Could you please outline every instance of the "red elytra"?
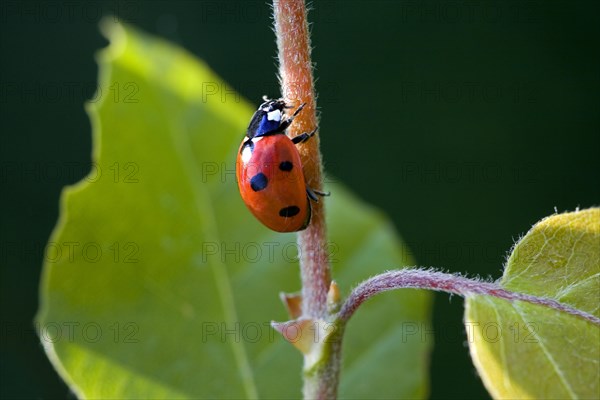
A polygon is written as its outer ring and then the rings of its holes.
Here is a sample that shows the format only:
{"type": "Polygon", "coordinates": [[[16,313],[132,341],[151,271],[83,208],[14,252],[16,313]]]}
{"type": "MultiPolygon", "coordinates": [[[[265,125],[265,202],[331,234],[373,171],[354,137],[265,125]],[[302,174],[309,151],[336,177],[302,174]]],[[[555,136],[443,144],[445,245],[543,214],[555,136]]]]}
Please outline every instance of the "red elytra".
{"type": "Polygon", "coordinates": [[[255,138],[253,151],[249,160],[243,161],[242,156],[244,142],[240,147],[236,172],[241,196],[249,210],[259,221],[272,230],[280,232],[292,232],[305,229],[310,221],[311,211],[310,201],[307,195],[302,166],[298,152],[291,140],[283,134],[255,138]]]}
{"type": "Polygon", "coordinates": [[[316,201],[315,193],[306,186],[301,160],[295,145],[309,139],[314,133],[305,133],[292,139],[285,135],[285,130],[292,122],[294,118],[302,109],[303,105],[299,107],[291,117],[286,119],[282,116],[284,109],[288,108],[282,100],[269,100],[265,99],[252,118],[245,137],[238,151],[236,167],[236,173],[240,194],[247,207],[256,218],[267,227],[278,232],[293,232],[305,229],[310,222],[311,214],[310,198],[316,201]]]}

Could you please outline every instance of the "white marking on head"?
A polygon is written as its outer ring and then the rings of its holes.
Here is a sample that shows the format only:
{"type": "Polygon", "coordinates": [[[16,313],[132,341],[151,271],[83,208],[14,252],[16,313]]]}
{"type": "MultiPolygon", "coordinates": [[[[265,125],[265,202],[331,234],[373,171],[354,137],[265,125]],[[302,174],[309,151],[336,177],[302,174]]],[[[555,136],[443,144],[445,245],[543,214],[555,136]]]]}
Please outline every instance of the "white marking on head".
{"type": "Polygon", "coordinates": [[[267,113],[268,120],[279,122],[281,121],[281,111],[277,109],[273,111],[267,113]]]}

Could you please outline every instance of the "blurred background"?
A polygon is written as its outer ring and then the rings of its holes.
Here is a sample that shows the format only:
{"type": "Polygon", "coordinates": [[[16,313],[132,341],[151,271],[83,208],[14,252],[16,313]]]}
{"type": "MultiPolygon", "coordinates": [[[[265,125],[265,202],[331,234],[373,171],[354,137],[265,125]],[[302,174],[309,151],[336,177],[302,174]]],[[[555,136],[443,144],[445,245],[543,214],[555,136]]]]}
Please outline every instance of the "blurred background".
{"type": "MultiPolygon", "coordinates": [[[[415,255],[418,264],[499,279],[505,257],[514,242],[538,220],[552,213],[599,204],[600,96],[600,3],[596,1],[359,1],[315,0],[311,15],[322,147],[329,179],[342,181],[363,199],[386,211],[415,255]]],[[[93,54],[107,44],[96,26],[102,15],[111,15],[175,42],[206,61],[234,89],[256,104],[262,95],[278,96],[274,44],[268,1],[186,1],[94,0],[85,2],[61,1],[4,1],[1,5],[1,82],[0,91],[2,135],[0,180],[2,208],[0,243],[2,314],[1,320],[0,387],[1,398],[73,398],[45,357],[33,328],[44,246],[57,220],[60,189],[81,179],[89,169],[91,146],[90,124],[82,104],[93,96],[98,72],[93,54]]],[[[487,398],[487,394],[471,362],[462,323],[463,299],[436,293],[434,310],[435,348],[431,360],[431,398],[487,398]]]]}

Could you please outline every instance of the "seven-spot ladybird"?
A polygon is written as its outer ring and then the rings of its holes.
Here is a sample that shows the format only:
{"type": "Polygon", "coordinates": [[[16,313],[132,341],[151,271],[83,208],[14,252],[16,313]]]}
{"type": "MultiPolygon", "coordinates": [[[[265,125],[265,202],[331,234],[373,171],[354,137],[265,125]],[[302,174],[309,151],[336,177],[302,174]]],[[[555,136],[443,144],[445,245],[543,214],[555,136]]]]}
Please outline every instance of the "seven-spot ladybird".
{"type": "Polygon", "coordinates": [[[236,172],[239,189],[243,200],[248,208],[257,219],[270,229],[280,232],[293,232],[303,230],[308,226],[311,216],[311,200],[318,201],[317,195],[328,195],[314,190],[306,185],[299,154],[295,145],[311,138],[317,130],[299,135],[291,139],[284,133],[305,105],[300,105],[290,118],[285,118],[284,109],[289,108],[282,99],[270,100],[264,97],[264,101],[253,115],[237,155],[236,172]]]}

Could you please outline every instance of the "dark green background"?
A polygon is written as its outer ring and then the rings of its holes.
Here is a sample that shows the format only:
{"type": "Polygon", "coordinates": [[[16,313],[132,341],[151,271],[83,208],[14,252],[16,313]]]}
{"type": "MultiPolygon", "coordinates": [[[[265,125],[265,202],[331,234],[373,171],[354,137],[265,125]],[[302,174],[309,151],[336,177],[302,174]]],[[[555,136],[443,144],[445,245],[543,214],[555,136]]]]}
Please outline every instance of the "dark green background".
{"type": "MultiPolygon", "coordinates": [[[[600,132],[600,2],[594,1],[316,1],[311,18],[321,121],[322,148],[328,173],[351,187],[358,195],[386,211],[416,255],[419,265],[500,278],[503,261],[513,242],[537,220],[554,212],[597,205],[600,193],[598,161],[600,132]]],[[[82,103],[93,95],[97,74],[94,52],[107,44],[98,32],[97,22],[102,14],[115,14],[146,30],[173,40],[203,59],[234,88],[256,103],[264,93],[277,97],[274,36],[270,26],[269,8],[264,1],[128,1],[63,2],[3,1],[1,8],[1,163],[2,204],[1,233],[2,297],[1,398],[72,398],[45,357],[32,328],[44,245],[56,222],[60,189],[86,175],[91,153],[90,125],[82,103]]],[[[437,338],[431,362],[433,398],[483,398],[488,397],[470,361],[462,321],[462,299],[437,294],[434,315],[437,338]]]]}

